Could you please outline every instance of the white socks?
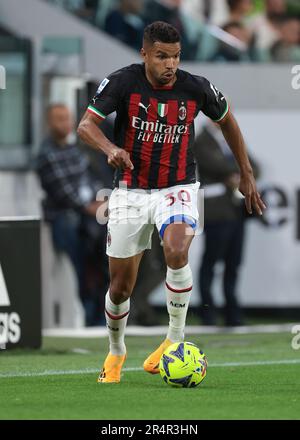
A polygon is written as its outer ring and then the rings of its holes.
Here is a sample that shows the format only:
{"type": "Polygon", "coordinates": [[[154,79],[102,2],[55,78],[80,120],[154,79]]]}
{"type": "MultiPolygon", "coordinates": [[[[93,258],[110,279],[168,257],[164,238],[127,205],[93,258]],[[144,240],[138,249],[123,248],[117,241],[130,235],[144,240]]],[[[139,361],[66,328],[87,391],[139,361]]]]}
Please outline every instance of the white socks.
{"type": "MultiPolygon", "coordinates": [[[[179,342],[184,340],[184,330],[187,312],[193,284],[192,273],[189,264],[187,265],[179,269],[175,269],[167,268],[166,287],[165,285],[167,304],[167,308],[169,315],[169,326],[167,338],[173,342],[179,342]]],[[[127,352],[124,340],[126,326],[130,307],[130,298],[121,304],[117,305],[112,302],[108,291],[105,298],[105,313],[109,338],[110,348],[110,352],[115,355],[123,355],[127,352]]]]}
{"type": "Polygon", "coordinates": [[[129,298],[121,304],[117,305],[112,302],[108,291],[105,298],[105,313],[109,337],[110,347],[110,352],[115,355],[122,355],[126,353],[126,347],[124,341],[125,330],[129,313],[130,305],[130,300],[129,298]]]}
{"type": "Polygon", "coordinates": [[[184,330],[187,312],[192,289],[192,282],[193,284],[192,273],[189,264],[179,269],[172,269],[168,267],[167,270],[166,284],[167,308],[169,315],[169,326],[167,338],[173,342],[181,342],[184,338],[184,330]]]}

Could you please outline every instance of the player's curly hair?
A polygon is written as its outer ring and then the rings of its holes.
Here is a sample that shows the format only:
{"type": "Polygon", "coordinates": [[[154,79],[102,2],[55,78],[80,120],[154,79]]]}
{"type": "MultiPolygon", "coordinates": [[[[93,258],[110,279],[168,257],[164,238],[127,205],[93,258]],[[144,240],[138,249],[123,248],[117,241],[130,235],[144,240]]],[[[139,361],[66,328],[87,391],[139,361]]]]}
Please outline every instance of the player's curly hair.
{"type": "Polygon", "coordinates": [[[153,44],[157,41],[164,43],[173,43],[180,42],[180,35],[176,28],[168,23],[161,21],[155,21],[147,26],[144,30],[144,36],[143,34],[144,41],[148,43],[153,44]]]}

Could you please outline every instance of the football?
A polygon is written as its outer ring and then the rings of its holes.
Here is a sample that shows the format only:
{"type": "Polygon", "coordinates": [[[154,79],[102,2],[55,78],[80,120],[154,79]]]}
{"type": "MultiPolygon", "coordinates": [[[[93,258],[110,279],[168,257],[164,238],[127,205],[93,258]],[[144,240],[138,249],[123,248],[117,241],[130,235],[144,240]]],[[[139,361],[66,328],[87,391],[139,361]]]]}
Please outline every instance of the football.
{"type": "Polygon", "coordinates": [[[208,364],[206,355],[194,344],[190,342],[176,342],[168,347],[161,356],[159,367],[161,376],[167,384],[176,387],[192,388],[198,386],[203,380],[205,378],[208,364]]]}

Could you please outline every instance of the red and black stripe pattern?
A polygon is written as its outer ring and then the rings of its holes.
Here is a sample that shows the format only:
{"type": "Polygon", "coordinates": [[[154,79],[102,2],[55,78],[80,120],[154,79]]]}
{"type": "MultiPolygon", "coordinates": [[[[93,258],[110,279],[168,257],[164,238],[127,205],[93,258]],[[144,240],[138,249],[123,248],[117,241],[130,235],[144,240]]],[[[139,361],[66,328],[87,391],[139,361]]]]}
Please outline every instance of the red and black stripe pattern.
{"type": "Polygon", "coordinates": [[[195,163],[192,147],[194,139],[194,119],[200,111],[217,123],[228,113],[228,105],[225,98],[219,90],[205,78],[178,69],[176,73],[176,82],[171,86],[154,87],[148,80],[144,64],[132,64],[116,71],[103,80],[90,104],[88,111],[97,117],[100,121],[104,119],[111,113],[116,112],[115,129],[115,144],[127,150],[134,165],[134,170],[117,170],[114,184],[119,187],[123,181],[130,188],[164,188],[181,184],[194,183],[196,179],[195,172],[195,163]]]}
{"type": "Polygon", "coordinates": [[[134,170],[125,169],[119,176],[119,181],[124,181],[129,188],[164,188],[176,185],[180,183],[191,183],[195,181],[195,166],[191,148],[194,136],[194,129],[193,122],[196,112],[196,101],[188,100],[184,102],[174,99],[170,99],[163,102],[157,98],[144,96],[140,94],[131,94],[128,106],[128,125],[124,137],[124,147],[129,153],[134,165],[134,170]]]}

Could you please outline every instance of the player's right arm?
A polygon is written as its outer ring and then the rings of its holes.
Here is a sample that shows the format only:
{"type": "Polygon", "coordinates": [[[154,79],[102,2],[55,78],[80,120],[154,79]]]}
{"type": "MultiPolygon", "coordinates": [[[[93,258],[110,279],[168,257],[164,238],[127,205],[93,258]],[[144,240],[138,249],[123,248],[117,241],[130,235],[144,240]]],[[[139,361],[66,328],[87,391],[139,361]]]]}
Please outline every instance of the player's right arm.
{"type": "Polygon", "coordinates": [[[99,125],[107,116],[118,109],[122,103],[124,91],[124,83],[126,84],[127,79],[124,75],[124,69],[120,69],[110,75],[101,82],[84,115],[78,127],[77,132],[80,138],[88,145],[96,149],[100,149],[108,158],[108,164],[116,168],[128,168],[133,169],[133,165],[130,159],[129,153],[110,142],[104,134],[99,125]]]}
{"type": "Polygon", "coordinates": [[[96,150],[100,149],[103,153],[107,155],[108,159],[108,164],[116,168],[127,168],[134,169],[133,165],[130,159],[129,153],[123,149],[118,147],[114,144],[105,136],[103,132],[99,126],[99,117],[87,111],[86,111],[80,122],[78,127],[77,132],[82,141],[96,150]]]}

